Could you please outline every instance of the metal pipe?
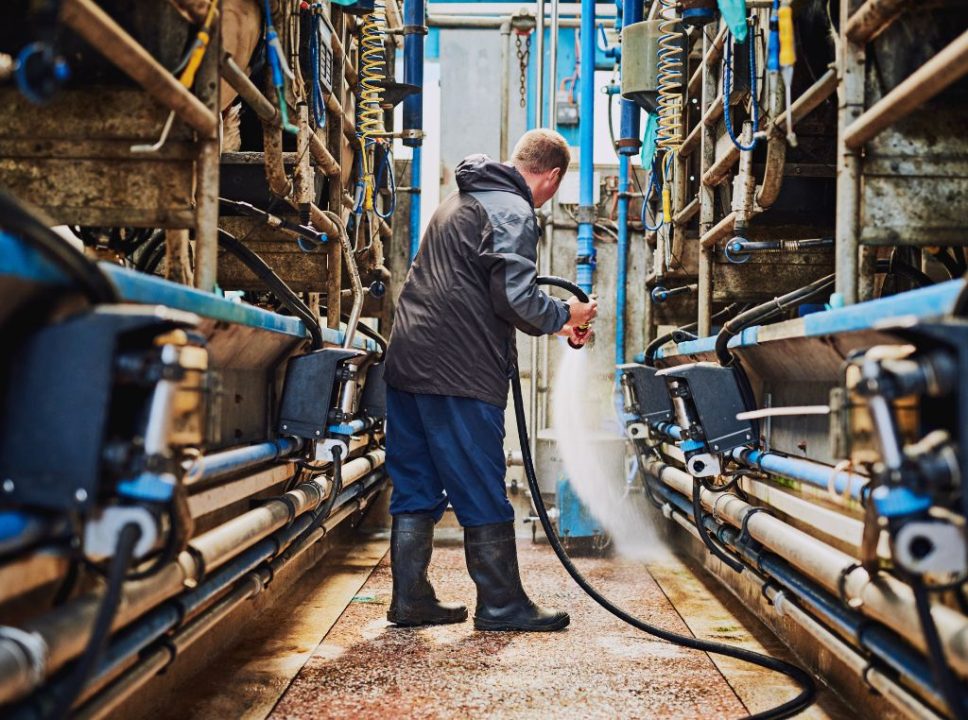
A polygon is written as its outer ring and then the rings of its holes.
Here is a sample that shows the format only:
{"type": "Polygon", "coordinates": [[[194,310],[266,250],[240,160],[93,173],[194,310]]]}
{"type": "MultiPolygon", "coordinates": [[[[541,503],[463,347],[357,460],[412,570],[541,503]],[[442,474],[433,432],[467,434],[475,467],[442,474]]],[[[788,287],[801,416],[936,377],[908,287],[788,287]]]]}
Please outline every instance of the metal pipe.
{"type": "MultiPolygon", "coordinates": [[[[190,543],[194,551],[181,553],[176,561],[147,578],[126,582],[112,629],[123,627],[153,607],[182,591],[186,584],[194,583],[205,572],[221,566],[251,545],[284,525],[290,518],[290,506],[296,507],[297,515],[310,509],[312,499],[318,504],[325,496],[323,484],[311,480],[286,494],[287,501],[275,499],[195,538],[190,543]]],[[[35,662],[25,665],[23,644],[6,636],[0,638],[0,704],[21,698],[40,685],[44,680],[83,652],[100,604],[101,593],[90,592],[52,611],[28,621],[23,628],[28,637],[35,638],[46,651],[34,658],[35,662]]],[[[343,469],[344,484],[351,484],[385,462],[385,451],[377,450],[346,464],[343,469]]]]}
{"type": "Polygon", "coordinates": [[[499,109],[500,115],[499,158],[502,163],[508,160],[508,139],[510,71],[509,67],[510,59],[510,45],[511,23],[510,19],[506,19],[500,24],[501,42],[501,91],[499,109]]]}
{"type": "Polygon", "coordinates": [[[537,0],[536,35],[536,51],[537,59],[535,68],[536,72],[535,95],[536,100],[534,109],[535,115],[535,127],[539,128],[544,127],[544,71],[545,67],[544,58],[545,12],[545,0],[537,0]]]}
{"type": "Polygon", "coordinates": [[[734,230],[736,218],[736,212],[734,211],[722,219],[714,226],[700,236],[700,247],[709,249],[714,248],[718,241],[730,235],[734,230]]]}
{"type": "Polygon", "coordinates": [[[301,448],[302,442],[297,438],[285,437],[276,440],[233,449],[201,457],[198,462],[200,473],[189,472],[184,484],[188,487],[262,464],[289,456],[301,448]]]}
{"type": "Polygon", "coordinates": [[[837,469],[833,467],[807,459],[786,456],[776,453],[737,447],[732,453],[733,458],[748,467],[760,469],[766,472],[807,483],[823,489],[832,489],[839,495],[847,495],[856,500],[862,499],[863,489],[869,482],[869,477],[860,474],[837,469]]]}
{"type": "Polygon", "coordinates": [[[847,24],[851,3],[845,1],[840,4],[840,19],[841,37],[838,46],[840,54],[839,62],[837,164],[835,242],[836,294],[843,304],[857,303],[860,218],[860,200],[861,160],[858,152],[849,148],[845,141],[846,131],[860,116],[864,109],[866,65],[863,48],[851,42],[844,36],[843,31],[847,24]]]}
{"type": "MultiPolygon", "coordinates": [[[[734,495],[701,489],[701,502],[719,518],[738,528],[744,528],[751,537],[833,593],[843,593],[844,600],[859,605],[860,612],[886,625],[922,652],[926,652],[926,644],[920,626],[911,588],[888,575],[881,574],[874,578],[852,557],[764,512],[753,512],[755,508],[734,495]]],[[[968,647],[963,638],[968,621],[963,614],[945,606],[933,604],[931,611],[949,663],[961,677],[968,676],[968,647]]],[[[693,477],[682,471],[658,461],[653,461],[646,464],[646,470],[687,498],[692,498],[693,477]]]]}
{"type": "Polygon", "coordinates": [[[968,29],[850,124],[844,132],[844,147],[855,152],[889,126],[902,119],[968,73],[968,29]]]}
{"type": "MultiPolygon", "coordinates": [[[[436,14],[427,16],[427,26],[447,30],[474,29],[500,29],[505,21],[509,21],[509,16],[465,16],[436,14]]],[[[559,28],[577,28],[581,25],[579,19],[569,18],[559,18],[558,23],[559,28]]],[[[614,27],[615,21],[611,18],[603,18],[598,21],[606,28],[614,27]]],[[[554,0],[553,2],[552,20],[554,24],[554,0]]]]}
{"type": "Polygon", "coordinates": [[[857,45],[864,45],[877,36],[900,15],[908,4],[908,0],[868,0],[850,15],[846,28],[846,36],[853,43],[857,45]]]}
{"type": "MultiPolygon", "coordinates": [[[[746,567],[744,575],[758,585],[778,616],[791,618],[860,677],[879,690],[891,704],[914,717],[938,720],[937,716],[917,698],[886,675],[882,668],[888,668],[916,686],[920,692],[940,709],[945,707],[932,682],[931,672],[924,660],[894,633],[847,608],[835,598],[805,578],[776,555],[766,552],[754,552],[738,543],[739,532],[707,516],[703,521],[709,531],[744,554],[761,572],[746,567]],[[834,634],[830,627],[834,628],[842,637],[860,647],[864,654],[834,634]],[[869,655],[874,655],[876,665],[871,663],[869,655]],[[826,625],[814,618],[818,616],[826,625]]],[[[669,502],[667,514],[698,540],[690,504],[683,496],[666,486],[657,486],[652,489],[669,502]]]]}
{"type": "Polygon", "coordinates": [[[215,139],[218,127],[218,115],[208,108],[186,88],[141,45],[92,0],[64,0],[61,9],[61,20],[107,59],[140,85],[150,94],[205,138],[215,139]]]}
{"type": "Polygon", "coordinates": [[[548,109],[549,127],[553,129],[557,126],[557,99],[558,77],[558,37],[561,25],[559,0],[551,0],[551,26],[549,56],[549,88],[548,109]]]}
{"type": "Polygon", "coordinates": [[[579,86],[580,102],[579,151],[579,197],[576,266],[576,280],[580,288],[588,294],[592,294],[595,256],[593,224],[597,211],[594,205],[594,81],[596,47],[595,0],[581,0],[580,30],[581,52],[579,86]]]}
{"type": "MultiPolygon", "coordinates": [[[[617,259],[616,282],[615,361],[617,367],[625,363],[625,324],[627,289],[628,234],[629,186],[630,158],[628,154],[622,153],[619,158],[617,225],[617,242],[616,249],[617,259]]],[[[615,373],[616,388],[620,387],[621,370],[616,369],[615,373]]],[[[637,2],[637,0],[626,0],[626,2],[637,2]]]]}
{"type": "MultiPolygon", "coordinates": [[[[697,332],[700,337],[708,336],[711,332],[713,281],[713,248],[700,244],[698,265],[697,318],[697,332]]],[[[702,237],[712,228],[715,217],[715,193],[712,187],[701,182],[698,195],[699,207],[699,233],[702,237]]],[[[700,122],[700,177],[704,177],[709,171],[715,160],[716,142],[716,128],[700,122]]],[[[713,69],[713,63],[704,62],[701,68],[701,84],[700,117],[704,117],[716,99],[718,90],[718,81],[713,69]]],[[[717,48],[717,41],[726,34],[725,29],[711,41],[704,33],[702,49],[704,58],[711,59],[717,48]]],[[[722,51],[722,40],[718,46],[720,55],[722,51]]],[[[651,303],[651,297],[647,302],[651,303]]]]}
{"type": "Polygon", "coordinates": [[[420,177],[422,170],[422,149],[419,145],[412,148],[411,171],[411,184],[409,222],[410,241],[409,246],[409,257],[411,264],[418,253],[421,236],[421,190],[420,177]]]}

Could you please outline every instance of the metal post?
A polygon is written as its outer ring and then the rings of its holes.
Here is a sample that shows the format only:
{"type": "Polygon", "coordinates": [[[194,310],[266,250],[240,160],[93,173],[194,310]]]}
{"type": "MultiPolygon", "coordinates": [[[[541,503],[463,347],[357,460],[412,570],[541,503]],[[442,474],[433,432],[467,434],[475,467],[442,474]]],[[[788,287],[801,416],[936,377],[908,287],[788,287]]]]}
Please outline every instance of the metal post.
{"type": "Polygon", "coordinates": [[[537,4],[536,33],[536,50],[537,60],[535,68],[536,72],[535,99],[535,127],[544,127],[544,46],[545,24],[545,0],[538,0],[537,4]]]}
{"type": "Polygon", "coordinates": [[[835,233],[836,247],[836,292],[846,305],[857,302],[858,276],[861,159],[858,151],[849,149],[845,142],[845,132],[864,110],[865,61],[864,49],[849,40],[844,31],[852,9],[857,2],[841,2],[839,55],[838,122],[837,212],[835,233]]]}
{"type": "Polygon", "coordinates": [[[500,105],[500,134],[499,157],[502,162],[508,160],[508,129],[510,72],[509,68],[510,58],[510,46],[511,24],[510,19],[506,19],[501,25],[500,29],[502,46],[501,51],[501,82],[500,105]]]}
{"type": "Polygon", "coordinates": [[[550,128],[554,129],[556,125],[556,109],[558,81],[557,77],[558,61],[558,37],[560,25],[559,0],[551,0],[552,11],[549,56],[549,77],[548,124],[550,128]]]}
{"type": "Polygon", "coordinates": [[[421,195],[422,147],[416,145],[412,150],[410,186],[411,185],[409,222],[410,243],[409,250],[409,256],[411,263],[416,256],[419,249],[421,225],[421,195]]]}
{"type": "MultiPolygon", "coordinates": [[[[200,152],[196,163],[195,214],[196,234],[194,283],[197,288],[210,292],[215,290],[217,282],[220,152],[217,124],[212,132],[199,138],[200,152]]],[[[213,29],[209,48],[199,68],[196,79],[196,93],[198,98],[214,116],[218,116],[220,104],[219,64],[221,41],[218,23],[213,29]]]]}
{"type": "Polygon", "coordinates": [[[577,244],[576,268],[577,284],[587,293],[592,293],[595,255],[593,231],[593,223],[597,214],[593,202],[594,192],[594,80],[596,47],[595,28],[595,0],[581,0],[581,35],[580,92],[579,164],[580,180],[578,217],[579,221],[577,244]]]}
{"type": "MultiPolygon", "coordinates": [[[[698,322],[697,333],[701,338],[711,334],[712,299],[712,270],[714,249],[710,247],[700,247],[698,269],[698,322]]],[[[713,226],[715,219],[715,188],[700,182],[699,193],[700,208],[699,227],[700,236],[706,234],[713,226]]],[[[716,97],[718,89],[717,74],[707,60],[702,67],[701,105],[699,114],[700,120],[705,116],[716,97]]],[[[700,177],[703,177],[715,161],[716,135],[716,125],[702,125],[701,138],[700,177]]],[[[704,33],[703,46],[703,58],[710,58],[710,52],[713,42],[704,33]]]]}
{"type": "MultiPolygon", "coordinates": [[[[630,158],[628,154],[623,153],[619,157],[617,224],[617,243],[616,296],[615,359],[616,367],[625,363],[625,325],[628,241],[629,231],[628,221],[630,158]]],[[[619,387],[620,371],[616,370],[616,388],[619,387]]]]}

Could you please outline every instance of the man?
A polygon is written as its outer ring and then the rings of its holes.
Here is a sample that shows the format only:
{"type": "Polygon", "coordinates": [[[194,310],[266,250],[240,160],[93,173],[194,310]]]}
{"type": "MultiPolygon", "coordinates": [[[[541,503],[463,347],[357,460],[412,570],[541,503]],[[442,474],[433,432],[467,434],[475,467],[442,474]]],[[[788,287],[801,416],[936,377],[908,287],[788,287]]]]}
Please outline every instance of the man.
{"type": "Polygon", "coordinates": [[[555,195],[571,159],[567,142],[556,132],[536,129],[521,137],[508,164],[495,162],[483,155],[468,156],[455,170],[459,191],[443,201],[431,220],[398,302],[386,361],[387,401],[387,466],[394,485],[390,509],[393,519],[391,543],[393,594],[387,619],[404,626],[461,622],[467,618],[466,607],[439,602],[426,575],[432,553],[433,529],[450,501],[465,532],[465,554],[469,572],[478,589],[474,626],[480,630],[553,631],[567,626],[568,614],[539,607],[529,599],[521,584],[517,560],[512,508],[505,489],[504,419],[510,374],[516,360],[515,328],[532,335],[556,333],[576,337],[573,329],[594,319],[598,303],[563,302],[542,292],[535,283],[538,228],[534,211],[555,195]]]}

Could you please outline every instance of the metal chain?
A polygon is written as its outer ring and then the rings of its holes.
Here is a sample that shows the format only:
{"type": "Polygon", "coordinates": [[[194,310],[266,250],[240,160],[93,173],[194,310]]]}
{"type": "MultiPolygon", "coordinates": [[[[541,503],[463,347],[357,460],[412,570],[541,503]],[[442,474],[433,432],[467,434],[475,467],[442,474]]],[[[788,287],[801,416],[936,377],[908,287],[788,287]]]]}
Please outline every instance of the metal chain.
{"type": "Polygon", "coordinates": [[[531,34],[523,35],[517,32],[515,40],[517,58],[519,62],[520,71],[519,88],[519,104],[522,108],[526,107],[527,101],[527,69],[529,60],[531,45],[531,34]],[[524,42],[522,42],[522,37],[525,37],[524,42]]]}

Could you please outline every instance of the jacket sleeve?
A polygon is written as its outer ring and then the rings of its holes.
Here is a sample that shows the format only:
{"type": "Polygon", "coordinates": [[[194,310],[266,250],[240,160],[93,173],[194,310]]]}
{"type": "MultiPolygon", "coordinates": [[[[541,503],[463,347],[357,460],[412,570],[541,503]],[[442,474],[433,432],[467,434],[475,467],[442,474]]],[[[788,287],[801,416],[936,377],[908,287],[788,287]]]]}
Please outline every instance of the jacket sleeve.
{"type": "Polygon", "coordinates": [[[569,309],[566,303],[541,291],[536,283],[536,256],[537,228],[533,217],[514,217],[498,225],[486,227],[484,241],[481,248],[481,260],[488,274],[490,295],[495,312],[523,332],[534,336],[557,333],[569,319],[569,309]]]}

